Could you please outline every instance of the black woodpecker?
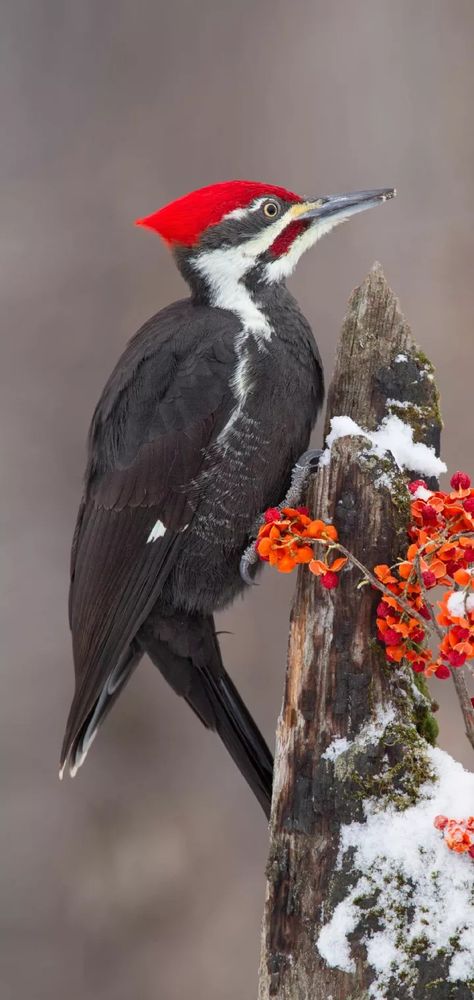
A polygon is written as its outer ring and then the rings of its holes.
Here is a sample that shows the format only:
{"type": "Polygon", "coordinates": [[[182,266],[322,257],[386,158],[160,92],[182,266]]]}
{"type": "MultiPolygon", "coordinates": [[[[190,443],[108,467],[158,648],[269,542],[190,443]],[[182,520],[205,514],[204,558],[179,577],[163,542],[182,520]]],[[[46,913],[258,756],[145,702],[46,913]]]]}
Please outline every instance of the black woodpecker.
{"type": "MultiPolygon", "coordinates": [[[[291,483],[295,464],[306,448],[324,395],[321,361],[311,329],[284,283],[304,251],[337,224],[393,196],[392,189],[306,199],[279,187],[246,181],[232,181],[206,187],[181,198],[137,223],[155,230],[167,243],[190,289],[190,297],[167,306],[148,321],[130,341],[107,382],[91,421],[84,489],[72,545],[69,611],[75,669],[75,692],[67,722],[61,757],[61,776],[66,764],[73,776],[83,761],[100,725],[145,653],[206,726],[217,732],[267,814],[270,809],[273,761],[269,749],[223,666],[212,613],[229,605],[249,580],[249,566],[241,566],[242,553],[251,545],[256,522],[264,510],[282,500],[291,483]]],[[[304,459],[295,480],[300,483],[304,459]]]]}

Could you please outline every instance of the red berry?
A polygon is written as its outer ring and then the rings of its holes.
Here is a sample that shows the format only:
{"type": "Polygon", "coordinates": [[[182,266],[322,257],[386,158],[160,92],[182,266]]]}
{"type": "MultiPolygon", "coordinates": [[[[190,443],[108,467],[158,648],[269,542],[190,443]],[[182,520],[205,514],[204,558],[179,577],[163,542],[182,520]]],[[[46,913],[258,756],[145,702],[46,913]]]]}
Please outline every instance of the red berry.
{"type": "Polygon", "coordinates": [[[390,612],[390,608],[383,600],[378,603],[376,611],[377,617],[382,618],[386,618],[390,612]]]}
{"type": "Polygon", "coordinates": [[[387,660],[389,666],[393,665],[395,669],[400,666],[399,647],[387,646],[385,650],[387,660]]]}
{"type": "Polygon", "coordinates": [[[305,506],[300,506],[295,508],[298,513],[305,516],[309,516],[309,508],[305,506]]]}
{"type": "Polygon", "coordinates": [[[463,558],[465,562],[469,563],[474,562],[474,547],[469,547],[463,550],[463,558]]]}
{"type": "Polygon", "coordinates": [[[445,550],[443,558],[447,560],[445,561],[453,560],[456,554],[456,548],[457,547],[453,546],[452,547],[446,550],[445,550]]]}
{"type": "Polygon", "coordinates": [[[408,484],[408,489],[411,494],[415,494],[419,487],[428,488],[426,483],[423,479],[419,479],[408,484]]]}
{"type": "Polygon", "coordinates": [[[467,473],[461,471],[457,471],[451,478],[450,482],[453,490],[465,489],[469,489],[471,484],[471,480],[467,473]]]}
{"type": "Polygon", "coordinates": [[[474,697],[471,697],[470,702],[471,700],[471,705],[474,709],[474,697]]]}
{"type": "Polygon", "coordinates": [[[325,573],[321,576],[321,583],[324,588],[329,590],[337,588],[339,583],[339,579],[338,574],[330,570],[325,573]]]}
{"type": "Polygon", "coordinates": [[[446,565],[446,571],[449,576],[454,577],[454,575],[461,567],[459,562],[449,561],[446,565]]]}
{"type": "Polygon", "coordinates": [[[437,513],[435,509],[429,504],[424,504],[421,514],[422,518],[424,524],[435,524],[437,521],[437,513]]]}
{"type": "Polygon", "coordinates": [[[430,612],[424,603],[419,609],[419,613],[424,619],[429,621],[431,618],[430,612]]]}
{"type": "Polygon", "coordinates": [[[414,629],[410,636],[411,641],[417,644],[421,643],[425,637],[425,630],[421,627],[419,627],[414,629]]]}
{"type": "Polygon", "coordinates": [[[398,645],[401,641],[402,637],[392,628],[387,628],[383,635],[383,640],[386,646],[391,646],[398,645]]]}
{"type": "Polygon", "coordinates": [[[463,666],[467,658],[466,654],[460,652],[454,649],[448,653],[446,657],[449,663],[454,667],[459,667],[463,666]]]}
{"type": "Polygon", "coordinates": [[[436,577],[433,571],[428,570],[422,573],[422,579],[425,586],[428,589],[436,585],[436,577]]]}
{"type": "Polygon", "coordinates": [[[279,509],[275,507],[266,510],[264,514],[264,519],[266,523],[272,523],[281,520],[281,513],[279,509]]]}
{"type": "Polygon", "coordinates": [[[440,665],[435,672],[436,677],[440,679],[446,679],[450,677],[450,672],[449,668],[443,665],[440,665]]]}
{"type": "Polygon", "coordinates": [[[424,661],[420,660],[415,660],[417,661],[412,662],[411,666],[413,671],[417,673],[420,673],[424,671],[425,667],[424,661]]]}
{"type": "Polygon", "coordinates": [[[473,859],[474,857],[474,844],[470,844],[472,845],[468,848],[468,852],[467,852],[473,859]]]}
{"type": "Polygon", "coordinates": [[[474,513],[474,496],[469,496],[464,500],[463,505],[465,511],[469,513],[474,513]]]}
{"type": "Polygon", "coordinates": [[[444,829],[448,823],[448,818],[445,816],[440,814],[435,817],[434,822],[435,827],[440,830],[444,829]]]}
{"type": "Polygon", "coordinates": [[[470,634],[469,629],[456,625],[451,628],[450,633],[454,638],[456,642],[463,642],[468,639],[470,634]]]}

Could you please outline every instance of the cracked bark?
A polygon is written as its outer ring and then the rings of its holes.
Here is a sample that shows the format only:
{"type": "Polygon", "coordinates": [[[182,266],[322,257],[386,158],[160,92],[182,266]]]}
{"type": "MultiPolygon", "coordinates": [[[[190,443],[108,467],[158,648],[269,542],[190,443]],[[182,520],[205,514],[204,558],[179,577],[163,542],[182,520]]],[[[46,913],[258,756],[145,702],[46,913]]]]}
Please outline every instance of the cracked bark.
{"type": "MultiPolygon", "coordinates": [[[[396,765],[395,792],[403,799],[415,779],[410,769],[413,759],[404,743],[404,724],[413,731],[414,706],[408,681],[387,670],[384,654],[374,639],[375,606],[380,597],[369,587],[356,590],[357,572],[343,572],[338,590],[327,592],[304,567],[299,573],[291,620],[285,693],[278,725],[266,899],[262,935],[259,1000],[346,1000],[367,997],[373,976],[363,943],[364,927],[360,926],[350,940],[356,969],[351,974],[326,965],[316,947],[319,930],[350,884],[350,872],[335,871],[340,825],[363,819],[360,783],[380,778],[386,765],[396,765]],[[392,706],[401,725],[400,737],[389,745],[383,738],[358,754],[351,772],[337,775],[334,764],[321,756],[335,738],[353,739],[374,716],[377,706],[392,706]]],[[[415,438],[439,450],[441,422],[432,366],[416,345],[379,265],[352,295],[342,331],[335,371],[328,397],[325,434],[334,415],[348,415],[369,431],[376,428],[387,413],[387,400],[401,400],[412,404],[395,413],[412,425],[415,438]]],[[[336,523],[342,542],[367,566],[394,562],[406,544],[406,529],[409,507],[406,480],[390,460],[371,456],[367,440],[353,437],[339,440],[333,448],[331,464],[320,469],[310,484],[307,501],[312,514],[336,523]],[[386,477],[391,476],[391,487],[387,490],[386,477]]],[[[446,983],[443,962],[430,961],[417,958],[419,973],[415,993],[396,985],[396,999],[423,996],[428,983],[430,1000],[467,999],[472,994],[465,984],[446,983]]]]}

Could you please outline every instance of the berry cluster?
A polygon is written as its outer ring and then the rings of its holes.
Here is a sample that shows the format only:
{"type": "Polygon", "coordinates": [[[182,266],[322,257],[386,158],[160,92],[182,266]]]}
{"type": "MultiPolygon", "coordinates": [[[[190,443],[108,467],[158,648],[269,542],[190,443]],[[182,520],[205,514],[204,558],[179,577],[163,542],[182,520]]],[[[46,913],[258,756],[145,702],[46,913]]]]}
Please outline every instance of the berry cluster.
{"type": "Polygon", "coordinates": [[[412,495],[410,524],[408,530],[410,543],[405,558],[393,567],[383,564],[376,566],[373,574],[362,566],[339,542],[336,527],[321,520],[312,520],[306,507],[269,508],[255,542],[259,557],[286,574],[303,562],[328,590],[338,586],[338,574],[349,559],[363,571],[366,578],[384,593],[377,607],[377,636],[384,645],[387,658],[391,664],[408,663],[414,671],[442,679],[448,678],[453,670],[474,659],[474,493],[469,476],[463,472],[456,472],[451,479],[451,492],[430,490],[422,479],[410,483],[408,489],[412,495]],[[314,558],[314,546],[318,543],[330,551],[341,550],[345,554],[330,562],[314,558]],[[436,588],[443,588],[444,592],[436,613],[429,593],[436,588]],[[429,642],[433,637],[437,643],[436,651],[429,642]]]}
{"type": "Polygon", "coordinates": [[[394,567],[379,565],[374,568],[375,576],[386,589],[377,609],[378,638],[385,644],[387,659],[393,663],[408,662],[414,671],[444,679],[450,677],[451,669],[461,667],[474,656],[474,490],[466,473],[457,471],[451,479],[451,493],[429,490],[423,479],[410,483],[408,487],[412,495],[410,524],[408,534],[411,541],[405,559],[394,567]],[[435,613],[429,594],[435,587],[443,587],[444,593],[438,604],[439,612],[435,613]],[[435,634],[439,647],[435,653],[428,645],[428,636],[435,634]]]}
{"type": "Polygon", "coordinates": [[[290,572],[299,564],[306,563],[314,574],[320,576],[322,585],[327,589],[332,589],[338,585],[338,573],[347,562],[347,558],[338,558],[331,564],[314,559],[313,546],[315,542],[332,545],[338,542],[338,535],[335,527],[320,520],[312,520],[306,507],[291,508],[287,506],[281,510],[277,508],[270,508],[265,512],[264,519],[265,523],[260,528],[256,542],[256,548],[260,558],[284,573],[290,572]]]}
{"type": "Polygon", "coordinates": [[[467,853],[474,859],[474,815],[462,820],[452,819],[442,815],[437,815],[434,820],[434,826],[439,830],[443,832],[444,840],[448,848],[457,853],[467,853]]]}

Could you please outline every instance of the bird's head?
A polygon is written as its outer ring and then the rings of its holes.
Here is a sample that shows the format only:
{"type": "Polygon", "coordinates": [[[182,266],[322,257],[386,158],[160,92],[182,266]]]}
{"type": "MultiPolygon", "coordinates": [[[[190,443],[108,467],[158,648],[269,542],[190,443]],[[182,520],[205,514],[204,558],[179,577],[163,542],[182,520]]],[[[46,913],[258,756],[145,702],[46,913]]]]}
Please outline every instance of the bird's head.
{"type": "Polygon", "coordinates": [[[227,280],[271,283],[283,280],[291,273],[302,253],[337,225],[351,217],[393,197],[396,191],[392,188],[356,192],[349,194],[304,198],[281,187],[248,181],[228,181],[201,188],[180,198],[147,217],[137,220],[137,224],[155,230],[171,248],[184,275],[193,284],[193,275],[198,275],[213,285],[227,280]]]}

